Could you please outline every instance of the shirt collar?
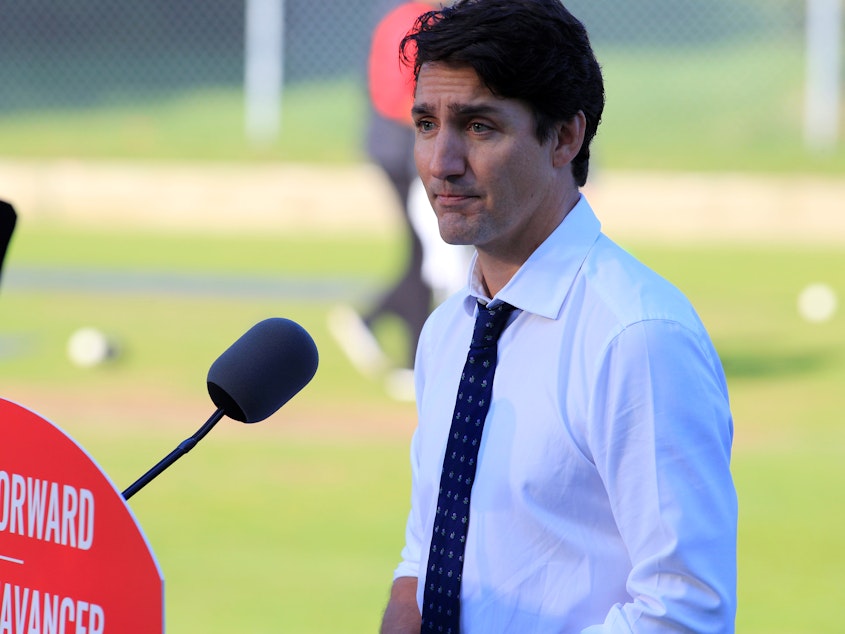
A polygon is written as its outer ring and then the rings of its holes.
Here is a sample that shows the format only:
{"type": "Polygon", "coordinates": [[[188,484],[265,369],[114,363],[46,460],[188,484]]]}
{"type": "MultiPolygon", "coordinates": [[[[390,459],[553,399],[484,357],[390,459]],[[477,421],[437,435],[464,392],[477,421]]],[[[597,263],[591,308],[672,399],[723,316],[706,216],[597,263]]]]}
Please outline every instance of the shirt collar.
{"type": "Polygon", "coordinates": [[[473,256],[470,267],[468,293],[464,300],[464,306],[470,316],[474,313],[476,301],[480,299],[484,303],[490,302],[493,307],[503,300],[519,309],[554,320],[559,316],[565,299],[582,264],[601,231],[601,225],[583,194],[578,202],[546,240],[537,248],[506,285],[494,298],[487,297],[476,268],[477,255],[473,256]]]}

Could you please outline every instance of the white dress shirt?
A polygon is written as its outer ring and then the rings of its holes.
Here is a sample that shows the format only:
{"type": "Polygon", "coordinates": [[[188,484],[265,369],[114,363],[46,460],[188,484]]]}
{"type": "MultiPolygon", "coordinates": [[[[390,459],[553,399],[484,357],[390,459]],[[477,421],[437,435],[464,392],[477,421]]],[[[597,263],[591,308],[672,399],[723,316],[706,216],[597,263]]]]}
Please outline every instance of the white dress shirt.
{"type": "MultiPolygon", "coordinates": [[[[733,632],[735,615],[737,502],[729,467],[732,425],[724,373],[712,343],[690,303],[677,289],[608,239],[584,197],[492,301],[506,301],[518,308],[501,337],[490,412],[486,421],[473,492],[462,582],[462,634],[733,632]]],[[[415,369],[419,421],[411,446],[412,496],[404,549],[395,576],[418,577],[418,604],[422,604],[424,579],[444,452],[458,385],[472,333],[476,298],[486,299],[472,264],[468,288],[435,309],[422,332],[415,369]]]]}

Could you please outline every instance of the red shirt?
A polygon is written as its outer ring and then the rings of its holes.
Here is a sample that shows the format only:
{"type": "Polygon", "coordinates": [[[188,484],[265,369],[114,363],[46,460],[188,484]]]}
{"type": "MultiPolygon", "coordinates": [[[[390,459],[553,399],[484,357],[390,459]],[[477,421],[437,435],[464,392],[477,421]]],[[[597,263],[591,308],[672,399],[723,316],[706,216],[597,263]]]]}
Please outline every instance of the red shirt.
{"type": "Polygon", "coordinates": [[[402,39],[412,28],[417,17],[426,12],[432,10],[432,6],[421,2],[408,2],[392,10],[378,24],[373,35],[368,64],[368,82],[371,101],[376,111],[382,116],[411,125],[410,111],[413,101],[413,78],[412,69],[403,64],[399,56],[399,46],[402,39]]]}

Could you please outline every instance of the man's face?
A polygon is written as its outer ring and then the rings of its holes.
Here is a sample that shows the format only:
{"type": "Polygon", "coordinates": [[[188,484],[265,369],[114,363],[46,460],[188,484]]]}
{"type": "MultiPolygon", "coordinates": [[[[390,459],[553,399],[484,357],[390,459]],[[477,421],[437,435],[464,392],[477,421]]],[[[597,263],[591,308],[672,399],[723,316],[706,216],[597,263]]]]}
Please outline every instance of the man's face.
{"type": "Polygon", "coordinates": [[[438,219],[441,236],[450,244],[474,244],[480,251],[511,259],[526,258],[548,235],[560,221],[560,172],[553,167],[554,139],[541,144],[535,136],[535,121],[529,107],[519,100],[498,98],[482,83],[473,68],[432,63],[423,65],[419,73],[413,110],[416,132],[415,155],[416,165],[438,219]]]}

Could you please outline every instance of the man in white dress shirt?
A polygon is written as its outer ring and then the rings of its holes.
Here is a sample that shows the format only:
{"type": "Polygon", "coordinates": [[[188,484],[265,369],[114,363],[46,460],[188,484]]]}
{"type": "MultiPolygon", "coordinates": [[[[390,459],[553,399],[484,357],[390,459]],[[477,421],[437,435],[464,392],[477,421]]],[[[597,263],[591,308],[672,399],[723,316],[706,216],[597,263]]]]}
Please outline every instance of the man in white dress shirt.
{"type": "Polygon", "coordinates": [[[501,301],[516,307],[499,341],[491,404],[484,425],[471,497],[460,590],[460,630],[463,634],[733,632],[736,606],[736,496],[729,468],[733,426],[725,379],[716,351],[692,306],[678,290],[609,240],[580,189],[587,177],[590,144],[602,115],[604,95],[601,73],[582,25],[556,0],[462,0],[422,17],[402,47],[415,72],[415,160],[446,243],[475,245],[467,286],[435,310],[423,330],[415,363],[418,425],[411,447],[412,494],[404,547],[382,623],[383,634],[420,633],[425,581],[446,442],[478,301],[494,309],[501,301]]]}

